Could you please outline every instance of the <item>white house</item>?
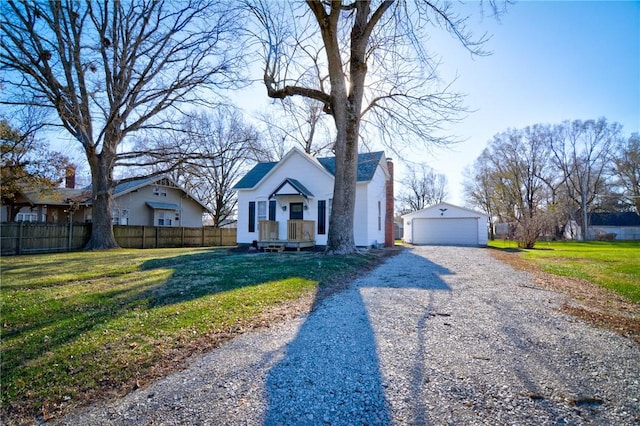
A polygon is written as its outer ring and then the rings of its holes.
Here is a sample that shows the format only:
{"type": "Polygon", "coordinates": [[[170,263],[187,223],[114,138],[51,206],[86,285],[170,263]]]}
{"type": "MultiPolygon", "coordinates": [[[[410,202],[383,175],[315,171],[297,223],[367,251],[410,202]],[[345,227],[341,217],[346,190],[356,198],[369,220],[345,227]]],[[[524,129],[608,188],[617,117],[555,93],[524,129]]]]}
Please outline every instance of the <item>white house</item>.
{"type": "MultiPolygon", "coordinates": [[[[590,212],[588,216],[587,238],[594,240],[640,240],[640,214],[633,212],[590,212]]],[[[575,220],[571,220],[565,225],[564,236],[567,239],[577,239],[582,240],[582,227],[575,220]]]]}
{"type": "MultiPolygon", "coordinates": [[[[297,248],[316,245],[323,246],[327,244],[334,183],[335,157],[315,158],[294,147],[278,162],[260,162],[235,185],[238,196],[237,244],[255,244],[260,248],[281,250],[286,247],[297,248]]],[[[362,153],[358,157],[358,168],[354,225],[354,238],[357,246],[368,247],[380,244],[393,244],[393,204],[392,163],[388,164],[383,152],[362,153]],[[385,238],[386,232],[391,232],[389,237],[385,238]],[[388,189],[391,195],[387,196],[388,189]]]]}
{"type": "Polygon", "coordinates": [[[486,246],[488,242],[488,216],[484,213],[446,203],[441,203],[402,216],[404,221],[404,242],[415,244],[454,245],[486,246]]]}

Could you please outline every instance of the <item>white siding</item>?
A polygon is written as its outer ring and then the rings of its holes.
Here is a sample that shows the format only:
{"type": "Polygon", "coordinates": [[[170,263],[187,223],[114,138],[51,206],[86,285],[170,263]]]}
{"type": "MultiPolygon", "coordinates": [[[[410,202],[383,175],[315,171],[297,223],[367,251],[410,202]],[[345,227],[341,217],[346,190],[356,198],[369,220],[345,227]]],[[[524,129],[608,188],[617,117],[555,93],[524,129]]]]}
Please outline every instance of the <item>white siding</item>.
{"type": "Polygon", "coordinates": [[[386,176],[380,167],[378,167],[371,182],[364,182],[357,184],[356,195],[356,203],[354,223],[354,237],[356,246],[360,246],[364,247],[371,246],[376,242],[380,245],[384,245],[385,239],[385,232],[384,228],[385,224],[386,202],[386,176]],[[380,230],[378,226],[378,203],[380,203],[380,230]]]}
{"type": "MultiPolygon", "coordinates": [[[[249,201],[267,200],[270,194],[274,192],[286,178],[297,179],[314,196],[304,201],[306,208],[303,213],[304,219],[316,222],[316,245],[326,245],[327,239],[327,234],[317,236],[317,200],[327,200],[327,211],[329,206],[328,200],[333,197],[333,178],[321,165],[300,152],[293,150],[252,189],[238,189],[238,220],[237,243],[242,244],[249,244],[258,239],[258,224],[256,219],[256,227],[253,233],[248,232],[248,221],[249,201]]],[[[279,239],[286,239],[287,229],[286,224],[289,217],[289,203],[303,201],[301,197],[281,196],[277,198],[276,213],[276,219],[279,223],[279,239]],[[287,207],[286,211],[282,210],[283,205],[287,207]]],[[[327,231],[328,229],[328,216],[327,218],[327,231]]]]}
{"type": "Polygon", "coordinates": [[[161,188],[166,191],[166,195],[161,196],[154,194],[154,184],[142,187],[135,191],[124,194],[115,198],[113,208],[121,210],[127,210],[127,225],[150,226],[155,226],[153,209],[146,205],[146,202],[155,202],[168,203],[177,205],[181,208],[178,221],[172,220],[172,227],[202,227],[203,208],[200,204],[185,195],[183,191],[177,188],[161,186],[161,188]]]}
{"type": "Polygon", "coordinates": [[[249,201],[253,201],[252,192],[245,190],[237,190],[237,196],[238,200],[237,207],[238,211],[237,230],[237,243],[242,244],[248,244],[257,239],[257,228],[255,233],[248,233],[248,217],[249,201]]]}
{"type": "Polygon", "coordinates": [[[369,246],[367,234],[369,227],[370,216],[367,186],[366,184],[361,183],[356,185],[356,198],[354,214],[354,241],[357,246],[369,246]]]}
{"type": "MultiPolygon", "coordinates": [[[[330,201],[333,197],[334,178],[316,160],[293,148],[253,189],[238,189],[238,217],[237,240],[238,244],[249,244],[258,239],[258,225],[257,220],[255,232],[248,232],[249,218],[248,220],[249,202],[264,200],[279,187],[286,178],[296,179],[314,196],[305,201],[307,208],[304,212],[304,219],[316,222],[316,245],[326,245],[329,229],[330,201]],[[319,200],[326,200],[326,234],[317,235],[318,215],[317,205],[319,200]]],[[[357,246],[370,246],[377,241],[380,245],[384,244],[384,224],[386,208],[385,191],[386,174],[378,167],[371,182],[364,182],[356,184],[356,199],[354,215],[354,239],[357,246]],[[381,225],[378,231],[378,202],[381,203],[381,225]]],[[[276,219],[279,223],[279,239],[286,239],[286,222],[289,218],[289,203],[302,201],[300,197],[278,196],[276,210],[276,219]],[[282,205],[287,205],[287,210],[283,212],[282,205]]],[[[385,158],[381,163],[386,167],[385,158]]]]}

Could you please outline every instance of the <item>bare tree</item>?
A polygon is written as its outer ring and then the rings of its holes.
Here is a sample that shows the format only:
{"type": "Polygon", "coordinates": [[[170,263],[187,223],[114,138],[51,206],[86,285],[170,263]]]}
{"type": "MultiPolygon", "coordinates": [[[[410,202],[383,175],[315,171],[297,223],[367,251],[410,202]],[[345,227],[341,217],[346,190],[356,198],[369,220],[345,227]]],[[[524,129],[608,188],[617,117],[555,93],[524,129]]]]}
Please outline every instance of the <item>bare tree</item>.
{"type": "Polygon", "coordinates": [[[553,173],[550,167],[548,151],[549,132],[546,126],[534,126],[519,130],[512,129],[494,136],[494,138],[483,154],[488,170],[487,183],[493,187],[484,191],[494,192],[490,203],[503,219],[517,224],[516,235],[519,245],[524,248],[532,248],[549,223],[548,210],[549,193],[545,181],[549,180],[548,176],[553,173]]]}
{"type": "Polygon", "coordinates": [[[567,194],[578,204],[581,215],[581,231],[583,240],[587,242],[588,215],[598,196],[604,189],[616,141],[620,134],[621,126],[616,123],[609,124],[606,119],[602,118],[593,120],[565,122],[555,128],[550,142],[551,152],[555,166],[563,173],[566,184],[567,194]]]}
{"type": "Polygon", "coordinates": [[[326,155],[332,152],[335,138],[332,134],[327,122],[327,117],[323,111],[323,104],[311,98],[286,98],[279,101],[283,109],[278,113],[268,112],[261,115],[260,120],[265,128],[264,133],[270,134],[269,141],[274,145],[272,150],[273,154],[272,160],[280,160],[291,147],[297,145],[305,152],[315,157],[326,155]]]}
{"type": "MultiPolygon", "coordinates": [[[[472,203],[499,220],[516,223],[519,241],[523,247],[532,247],[539,236],[552,230],[555,236],[561,236],[564,225],[575,218],[575,212],[580,212],[579,223],[588,223],[588,212],[602,209],[609,211],[618,209],[619,196],[612,189],[615,184],[611,170],[626,163],[624,152],[633,152],[633,136],[629,143],[629,151],[619,137],[620,128],[619,124],[608,124],[605,119],[582,121],[566,121],[558,125],[536,125],[520,130],[511,129],[496,135],[475,163],[465,182],[465,193],[472,203]],[[615,146],[620,148],[616,154],[615,146]]],[[[582,226],[582,238],[586,239],[586,226],[582,226]]]]}
{"type": "Polygon", "coordinates": [[[113,171],[125,146],[122,141],[136,132],[167,127],[172,124],[170,118],[179,115],[181,105],[206,103],[216,98],[211,89],[228,85],[237,79],[240,50],[230,48],[236,40],[233,31],[239,20],[233,8],[223,2],[208,0],[190,0],[183,2],[169,2],[138,0],[117,2],[64,0],[45,2],[26,0],[8,0],[3,2],[0,25],[0,65],[2,69],[2,84],[12,95],[3,97],[2,103],[8,105],[33,105],[54,110],[59,120],[56,124],[63,127],[81,144],[90,167],[92,178],[92,235],[86,249],[106,249],[116,247],[111,221],[112,191],[114,186],[113,171]]]}
{"type": "Polygon", "coordinates": [[[497,199],[495,176],[491,168],[489,155],[485,149],[482,154],[475,161],[472,169],[465,170],[465,178],[463,183],[465,196],[471,206],[479,209],[487,214],[489,218],[489,231],[491,240],[495,239],[495,227],[496,219],[501,220],[497,199]]]}
{"type": "Polygon", "coordinates": [[[404,189],[400,194],[398,198],[401,205],[403,214],[423,209],[428,206],[437,204],[444,201],[447,195],[447,179],[445,175],[437,173],[426,164],[422,164],[415,166],[410,166],[405,176],[400,182],[404,189]]]}
{"type": "Polygon", "coordinates": [[[627,204],[633,207],[638,214],[640,214],[640,136],[637,132],[626,139],[621,139],[617,147],[617,154],[613,160],[614,166],[614,174],[616,177],[617,185],[621,187],[623,191],[623,198],[627,199],[627,204]]]}
{"type": "Polygon", "coordinates": [[[37,189],[44,190],[58,186],[66,176],[67,170],[71,163],[67,157],[55,151],[50,150],[48,144],[38,137],[37,133],[41,128],[39,119],[30,114],[24,117],[19,117],[16,128],[6,119],[0,120],[0,200],[7,210],[7,220],[14,221],[20,208],[16,203],[16,198],[21,191],[37,189]]]}
{"type": "Polygon", "coordinates": [[[353,228],[357,162],[361,124],[365,124],[372,131],[374,126],[380,138],[391,146],[401,140],[406,143],[443,144],[448,142],[447,138],[437,136],[436,131],[462,110],[460,96],[436,85],[436,64],[424,49],[423,41],[427,39],[427,30],[435,26],[440,26],[451,32],[471,53],[480,54],[484,38],[475,41],[465,28],[465,17],[458,16],[449,3],[390,0],[383,1],[313,0],[294,4],[256,0],[248,4],[256,20],[256,35],[263,47],[264,73],[263,78],[269,97],[277,99],[299,96],[314,99],[322,104],[324,112],[332,117],[336,133],[335,150],[336,162],[333,201],[327,247],[328,252],[346,253],[355,251],[353,228]]]}
{"type": "Polygon", "coordinates": [[[151,162],[156,162],[152,168],[152,173],[161,173],[166,170],[171,169],[170,176],[212,210],[213,225],[217,227],[234,213],[237,201],[233,186],[246,170],[246,164],[262,159],[254,155],[262,153],[259,143],[259,135],[254,127],[244,122],[239,112],[232,108],[218,108],[213,111],[196,113],[185,116],[179,129],[168,133],[164,132],[151,140],[147,139],[138,142],[140,151],[154,153],[150,158],[151,162]],[[181,154],[183,157],[178,167],[172,168],[181,154]]]}

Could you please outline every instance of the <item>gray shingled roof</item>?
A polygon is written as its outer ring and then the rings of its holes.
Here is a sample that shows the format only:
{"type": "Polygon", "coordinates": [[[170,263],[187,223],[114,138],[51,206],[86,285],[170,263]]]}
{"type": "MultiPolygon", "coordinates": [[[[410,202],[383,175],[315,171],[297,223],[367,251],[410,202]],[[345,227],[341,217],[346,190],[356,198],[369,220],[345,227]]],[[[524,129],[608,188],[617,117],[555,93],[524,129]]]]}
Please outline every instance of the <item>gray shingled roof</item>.
{"type": "MultiPolygon", "coordinates": [[[[358,155],[358,159],[357,182],[366,182],[372,180],[377,166],[381,160],[384,153],[381,151],[378,152],[362,153],[358,155]]],[[[335,157],[327,157],[323,158],[318,158],[318,160],[324,167],[328,171],[333,175],[335,175],[335,157]]]]}
{"type": "MultiPolygon", "coordinates": [[[[139,178],[129,181],[121,183],[117,183],[113,191],[113,195],[116,196],[126,192],[132,189],[145,186],[159,180],[163,178],[163,176],[156,176],[154,177],[143,177],[139,178]]],[[[84,190],[91,191],[92,189],[92,185],[89,185],[84,188],[84,190]]]]}
{"type": "MultiPolygon", "coordinates": [[[[357,182],[366,182],[372,180],[377,166],[381,160],[384,154],[381,150],[376,152],[358,154],[358,159],[357,182]]],[[[276,162],[265,162],[256,164],[234,187],[234,189],[246,189],[253,188],[268,173],[279,163],[276,162]]],[[[326,157],[317,159],[321,164],[330,174],[335,175],[335,157],[326,157]]]]}
{"type": "Polygon", "coordinates": [[[162,176],[156,176],[154,177],[145,177],[138,179],[133,180],[122,183],[118,183],[115,187],[113,193],[114,196],[124,193],[134,188],[143,187],[154,182],[163,178],[162,176]]]}
{"type": "Polygon", "coordinates": [[[612,212],[610,213],[590,213],[590,222],[591,226],[640,226],[640,215],[634,212],[612,212]]]}
{"type": "Polygon", "coordinates": [[[234,187],[234,189],[246,189],[254,187],[278,162],[262,162],[255,165],[234,187]]]}

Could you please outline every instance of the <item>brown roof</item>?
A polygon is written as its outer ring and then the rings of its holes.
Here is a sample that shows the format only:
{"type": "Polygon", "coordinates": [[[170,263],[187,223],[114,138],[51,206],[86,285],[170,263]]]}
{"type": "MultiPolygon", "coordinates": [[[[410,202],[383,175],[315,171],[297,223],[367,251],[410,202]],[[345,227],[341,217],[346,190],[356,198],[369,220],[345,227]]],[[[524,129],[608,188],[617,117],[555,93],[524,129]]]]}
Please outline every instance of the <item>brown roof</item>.
{"type": "Polygon", "coordinates": [[[85,203],[89,202],[91,198],[91,191],[84,189],[56,188],[48,188],[44,189],[41,189],[22,191],[22,193],[29,202],[34,205],[68,205],[70,202],[85,203]]]}

